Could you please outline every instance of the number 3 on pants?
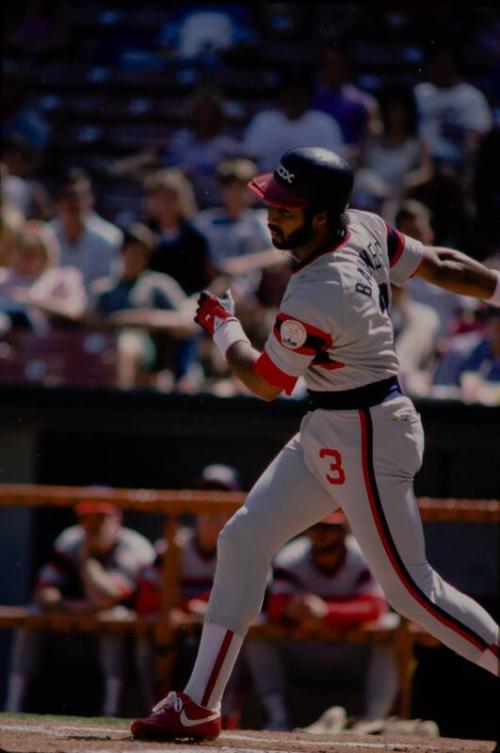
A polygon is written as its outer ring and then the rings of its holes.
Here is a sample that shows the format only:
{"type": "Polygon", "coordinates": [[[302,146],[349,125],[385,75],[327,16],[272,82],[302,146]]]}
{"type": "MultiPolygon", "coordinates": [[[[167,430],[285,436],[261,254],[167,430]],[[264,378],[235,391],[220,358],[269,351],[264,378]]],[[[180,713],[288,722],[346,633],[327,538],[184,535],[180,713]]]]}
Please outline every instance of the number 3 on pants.
{"type": "Polygon", "coordinates": [[[329,458],[333,460],[329,464],[329,470],[333,474],[328,473],[324,475],[330,484],[335,485],[343,484],[345,481],[345,474],[342,465],[342,458],[340,452],[335,449],[322,448],[319,452],[320,458],[329,458]]]}

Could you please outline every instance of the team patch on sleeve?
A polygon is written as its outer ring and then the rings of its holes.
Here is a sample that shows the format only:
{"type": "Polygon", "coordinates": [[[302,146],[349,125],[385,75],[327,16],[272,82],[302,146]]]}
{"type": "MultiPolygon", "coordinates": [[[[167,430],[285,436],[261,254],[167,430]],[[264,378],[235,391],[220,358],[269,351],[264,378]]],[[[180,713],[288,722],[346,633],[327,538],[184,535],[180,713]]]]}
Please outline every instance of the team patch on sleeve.
{"type": "Polygon", "coordinates": [[[329,348],[332,344],[332,338],[329,333],[324,331],[285,313],[281,312],[276,317],[274,328],[274,334],[279,343],[287,348],[303,355],[314,356],[321,349],[329,348]]]}
{"type": "Polygon", "coordinates": [[[294,320],[286,320],[281,323],[280,329],[281,341],[284,346],[293,350],[299,349],[300,347],[304,345],[307,339],[307,331],[305,327],[301,322],[294,320]]]}

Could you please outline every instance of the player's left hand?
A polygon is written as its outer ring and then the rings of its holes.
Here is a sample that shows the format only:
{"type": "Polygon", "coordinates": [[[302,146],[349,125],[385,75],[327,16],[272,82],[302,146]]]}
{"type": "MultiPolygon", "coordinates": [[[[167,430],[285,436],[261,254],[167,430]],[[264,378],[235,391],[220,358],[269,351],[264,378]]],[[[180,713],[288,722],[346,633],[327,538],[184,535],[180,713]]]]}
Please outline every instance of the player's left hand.
{"type": "Polygon", "coordinates": [[[216,330],[223,324],[230,319],[234,319],[235,305],[230,290],[227,290],[224,296],[220,298],[205,290],[200,293],[197,304],[197,309],[194,321],[202,327],[208,334],[213,335],[216,330]]]}

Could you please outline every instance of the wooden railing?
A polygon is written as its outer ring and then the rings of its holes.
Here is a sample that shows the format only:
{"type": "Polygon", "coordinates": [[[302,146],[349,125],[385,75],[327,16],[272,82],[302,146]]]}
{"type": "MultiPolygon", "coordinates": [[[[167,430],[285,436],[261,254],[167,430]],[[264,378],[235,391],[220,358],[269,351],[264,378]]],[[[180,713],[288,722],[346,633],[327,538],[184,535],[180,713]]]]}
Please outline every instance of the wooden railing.
{"type": "MultiPolygon", "coordinates": [[[[117,616],[110,613],[83,616],[35,613],[24,607],[0,606],[0,628],[28,627],[33,629],[130,631],[136,634],[152,633],[158,645],[165,648],[172,645],[175,632],[166,616],[171,608],[179,602],[180,554],[176,541],[180,515],[207,512],[233,512],[244,503],[245,494],[240,492],[200,491],[190,490],[114,489],[94,487],[73,487],[19,484],[5,484],[0,487],[0,506],[68,507],[84,500],[108,501],[125,511],[160,512],[165,515],[163,534],[167,547],[163,562],[162,610],[154,620],[139,619],[133,614],[117,616]]],[[[411,681],[414,667],[413,648],[415,644],[437,645],[437,641],[416,625],[404,620],[376,623],[345,631],[324,630],[306,636],[323,640],[347,640],[355,642],[394,642],[399,671],[399,713],[403,718],[408,716],[410,709],[411,681]]],[[[451,522],[500,523],[500,500],[445,499],[420,498],[418,502],[423,520],[429,522],[451,522]]],[[[285,636],[299,640],[306,637],[303,633],[264,624],[252,626],[253,632],[271,639],[279,639],[285,636]]]]}

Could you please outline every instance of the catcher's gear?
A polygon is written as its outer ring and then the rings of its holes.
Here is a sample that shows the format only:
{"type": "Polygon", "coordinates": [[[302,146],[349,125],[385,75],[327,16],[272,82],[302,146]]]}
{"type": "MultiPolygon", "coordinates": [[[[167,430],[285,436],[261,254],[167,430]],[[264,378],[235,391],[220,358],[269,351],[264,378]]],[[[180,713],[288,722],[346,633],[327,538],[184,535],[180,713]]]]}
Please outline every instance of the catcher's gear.
{"type": "Polygon", "coordinates": [[[235,310],[234,300],[229,289],[224,296],[220,298],[205,290],[200,293],[198,300],[198,306],[194,320],[198,324],[209,334],[213,336],[216,330],[223,324],[231,319],[237,320],[234,314],[235,310]]]}

